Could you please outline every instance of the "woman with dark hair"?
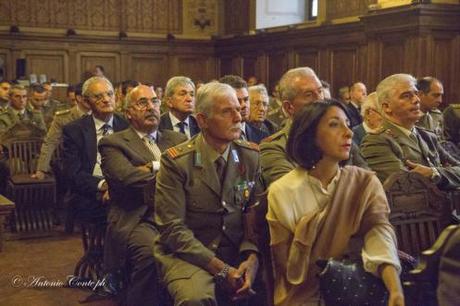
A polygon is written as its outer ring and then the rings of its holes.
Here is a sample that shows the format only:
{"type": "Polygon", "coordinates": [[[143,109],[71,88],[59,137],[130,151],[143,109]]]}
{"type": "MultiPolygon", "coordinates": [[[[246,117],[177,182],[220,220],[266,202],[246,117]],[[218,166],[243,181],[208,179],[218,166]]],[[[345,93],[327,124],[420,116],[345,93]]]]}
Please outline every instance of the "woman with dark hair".
{"type": "Polygon", "coordinates": [[[349,120],[342,105],[338,101],[328,100],[313,103],[304,107],[295,117],[288,137],[287,148],[288,157],[299,166],[270,185],[268,196],[269,207],[267,217],[270,229],[275,285],[274,299],[275,305],[321,305],[317,275],[319,270],[314,263],[319,259],[340,258],[346,255],[353,259],[361,255],[365,270],[382,279],[390,294],[389,306],[404,305],[404,299],[399,279],[400,265],[397,253],[395,233],[388,220],[389,208],[383,188],[374,173],[354,166],[341,166],[349,158],[353,134],[349,127],[349,120]]]}

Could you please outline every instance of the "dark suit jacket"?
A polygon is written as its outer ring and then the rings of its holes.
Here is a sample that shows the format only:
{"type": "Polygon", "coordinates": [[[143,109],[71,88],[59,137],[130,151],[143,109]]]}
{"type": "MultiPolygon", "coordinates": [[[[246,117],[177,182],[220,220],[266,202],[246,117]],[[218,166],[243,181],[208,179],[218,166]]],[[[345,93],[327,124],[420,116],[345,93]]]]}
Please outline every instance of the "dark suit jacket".
{"type": "Polygon", "coordinates": [[[436,168],[441,175],[441,179],[437,184],[439,188],[444,189],[460,188],[460,162],[454,158],[440,145],[435,134],[427,130],[415,126],[415,128],[419,136],[418,142],[410,138],[406,135],[396,126],[389,121],[384,121],[381,133],[377,134],[367,134],[363,140],[361,146],[361,152],[371,169],[375,171],[380,180],[384,182],[387,177],[393,173],[403,170],[408,171],[405,161],[407,160],[427,166],[436,168]]]}
{"type": "MultiPolygon", "coordinates": [[[[105,246],[104,261],[107,271],[115,271],[124,265],[126,258],[126,249],[131,232],[146,214],[149,207],[153,207],[154,197],[154,181],[155,173],[144,171],[137,168],[155,160],[154,156],[139,137],[132,127],[103,138],[99,143],[99,149],[102,159],[101,165],[105,178],[109,184],[110,204],[108,219],[108,225],[105,246]]],[[[169,148],[187,140],[185,135],[172,131],[166,130],[158,133],[157,144],[162,152],[169,148]]],[[[148,214],[153,213],[153,208],[148,214]]]]}
{"type": "MultiPolygon", "coordinates": [[[[68,124],[63,127],[63,140],[64,148],[63,157],[64,173],[70,184],[73,192],[91,199],[96,199],[96,195],[98,191],[98,184],[101,179],[92,175],[97,157],[97,137],[93,117],[89,115],[76,120],[68,124]]],[[[123,130],[128,127],[128,123],[115,113],[113,116],[113,128],[114,132],[123,130]]]]}
{"type": "Polygon", "coordinates": [[[355,143],[355,144],[359,146],[361,143],[364,137],[367,133],[364,128],[362,123],[353,128],[353,140],[355,143]]]}
{"type": "Polygon", "coordinates": [[[246,122],[245,127],[245,135],[247,140],[251,142],[259,144],[263,139],[269,136],[269,135],[262,130],[255,127],[246,122]]]}
{"type": "Polygon", "coordinates": [[[348,115],[350,121],[350,125],[352,128],[362,123],[362,118],[360,113],[356,107],[350,103],[346,105],[347,116],[348,115]]]}
{"type": "MultiPolygon", "coordinates": [[[[166,130],[174,130],[172,124],[169,114],[169,112],[165,112],[167,113],[162,114],[160,118],[159,130],[161,131],[166,130]]],[[[200,132],[200,129],[197,123],[195,118],[191,115],[189,117],[190,131],[191,137],[192,137],[200,132]]]]}

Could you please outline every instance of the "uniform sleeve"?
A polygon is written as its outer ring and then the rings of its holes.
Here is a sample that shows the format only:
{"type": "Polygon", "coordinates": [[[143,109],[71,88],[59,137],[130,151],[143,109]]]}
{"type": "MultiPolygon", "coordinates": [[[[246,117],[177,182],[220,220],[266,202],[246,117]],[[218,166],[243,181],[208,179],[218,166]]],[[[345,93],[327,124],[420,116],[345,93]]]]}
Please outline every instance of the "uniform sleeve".
{"type": "Polygon", "coordinates": [[[260,145],[261,158],[262,176],[266,187],[267,187],[276,180],[289,172],[294,169],[294,165],[288,160],[285,152],[285,148],[282,147],[282,145],[276,142],[272,141],[273,142],[262,142],[260,145]]]}
{"type": "Polygon", "coordinates": [[[183,260],[200,267],[204,269],[210,261],[215,255],[212,251],[202,244],[199,240],[195,238],[193,232],[185,225],[186,209],[186,196],[183,187],[185,185],[186,175],[177,165],[175,160],[171,159],[167,154],[163,154],[161,160],[161,165],[157,176],[155,200],[155,221],[160,233],[160,242],[164,245],[166,249],[172,252],[183,260]]]}
{"type": "Polygon", "coordinates": [[[53,120],[43,143],[41,148],[40,155],[37,167],[37,170],[44,172],[50,172],[50,162],[54,153],[56,149],[60,143],[62,138],[62,118],[56,115],[53,120]]]}
{"type": "Polygon", "coordinates": [[[387,139],[381,135],[367,134],[364,139],[360,147],[361,153],[370,168],[375,172],[382,183],[393,173],[403,170],[407,170],[402,160],[402,150],[400,153],[400,148],[396,147],[396,144],[393,144],[387,139]]]}

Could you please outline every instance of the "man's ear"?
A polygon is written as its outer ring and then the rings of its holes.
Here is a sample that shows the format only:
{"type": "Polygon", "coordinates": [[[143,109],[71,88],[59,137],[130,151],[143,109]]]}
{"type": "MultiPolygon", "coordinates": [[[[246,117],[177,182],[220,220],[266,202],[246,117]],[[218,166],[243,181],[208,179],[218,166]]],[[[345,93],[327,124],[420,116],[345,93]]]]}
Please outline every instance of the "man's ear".
{"type": "Polygon", "coordinates": [[[292,104],[291,102],[287,100],[283,100],[282,102],[282,106],[285,112],[286,113],[290,116],[288,117],[292,117],[294,113],[294,109],[292,104]]]}
{"type": "Polygon", "coordinates": [[[208,128],[207,120],[207,116],[203,113],[197,113],[195,116],[196,119],[199,127],[203,130],[208,128]]]}
{"type": "Polygon", "coordinates": [[[165,102],[168,108],[168,109],[172,109],[172,103],[169,101],[171,101],[171,97],[164,97],[163,99],[165,102]]]}

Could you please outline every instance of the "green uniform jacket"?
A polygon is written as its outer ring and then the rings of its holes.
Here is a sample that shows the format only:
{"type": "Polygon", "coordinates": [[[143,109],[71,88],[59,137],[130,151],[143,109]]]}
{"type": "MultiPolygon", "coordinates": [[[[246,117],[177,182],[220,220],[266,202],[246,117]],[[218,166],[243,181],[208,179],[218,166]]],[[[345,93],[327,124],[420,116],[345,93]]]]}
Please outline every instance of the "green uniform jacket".
{"type": "Polygon", "coordinates": [[[44,172],[50,172],[50,162],[52,158],[54,152],[61,142],[62,140],[62,130],[64,125],[77,119],[83,116],[85,114],[80,111],[78,107],[76,105],[71,109],[57,112],[54,117],[45,139],[42,145],[39,159],[37,169],[44,172]]]}
{"type": "Polygon", "coordinates": [[[205,146],[203,137],[201,133],[187,142],[168,150],[162,155],[160,169],[157,175],[155,199],[155,222],[161,234],[159,242],[156,246],[154,254],[160,265],[159,274],[169,281],[182,278],[188,278],[199,269],[204,269],[214,256],[222,239],[229,240],[236,250],[242,252],[252,250],[257,252],[257,247],[245,238],[243,224],[243,208],[251,203],[255,193],[260,191],[259,176],[259,154],[257,145],[238,140],[231,143],[224,183],[221,189],[214,162],[210,156],[211,152],[205,146]]]}
{"type": "Polygon", "coordinates": [[[402,130],[388,121],[384,121],[381,132],[377,134],[367,134],[363,140],[361,147],[361,152],[371,169],[375,171],[380,180],[384,182],[387,177],[393,173],[403,170],[408,172],[405,162],[407,160],[427,166],[436,168],[441,176],[438,186],[443,189],[448,189],[460,187],[460,161],[456,160],[447,152],[442,147],[437,139],[436,135],[431,132],[415,126],[416,131],[419,136],[417,142],[404,134],[402,130]]]}
{"type": "MultiPolygon", "coordinates": [[[[291,121],[288,121],[283,129],[263,140],[260,145],[262,176],[265,186],[268,188],[270,184],[296,167],[296,163],[288,159],[286,152],[286,145],[291,125],[291,121]]],[[[367,164],[361,155],[357,146],[353,143],[350,154],[350,158],[346,164],[350,165],[354,165],[362,168],[367,169],[367,164]]]]}
{"type": "Polygon", "coordinates": [[[446,136],[447,140],[454,142],[460,149],[460,104],[451,104],[445,109],[443,113],[444,121],[444,132],[446,136]]]}
{"type": "MultiPolygon", "coordinates": [[[[0,113],[0,134],[2,134],[12,127],[21,120],[19,118],[16,114],[11,107],[9,107],[1,112],[0,113]]],[[[26,109],[23,117],[21,121],[24,122],[28,121],[42,130],[46,131],[46,128],[42,114],[38,111],[34,111],[26,109]]]]}
{"type": "Polygon", "coordinates": [[[418,126],[425,129],[430,131],[436,134],[440,140],[445,138],[444,135],[444,122],[442,112],[438,109],[434,109],[424,114],[416,124],[418,126]]]}

